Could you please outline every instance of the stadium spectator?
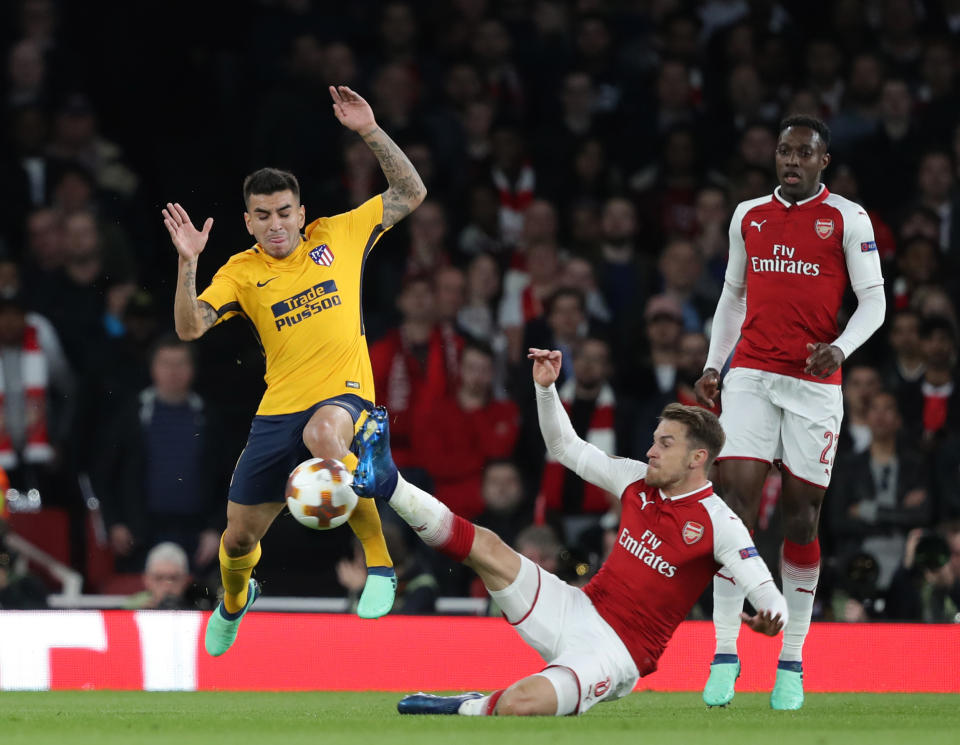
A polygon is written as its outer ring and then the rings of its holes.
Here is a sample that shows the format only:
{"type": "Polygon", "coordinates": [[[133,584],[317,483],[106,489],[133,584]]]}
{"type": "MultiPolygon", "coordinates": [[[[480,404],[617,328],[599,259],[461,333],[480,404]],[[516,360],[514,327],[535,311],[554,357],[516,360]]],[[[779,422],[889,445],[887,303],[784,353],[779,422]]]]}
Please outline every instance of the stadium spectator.
{"type": "Polygon", "coordinates": [[[720,293],[704,275],[703,268],[703,259],[692,242],[685,239],[674,239],[667,243],[660,257],[658,266],[663,282],[661,293],[678,301],[682,309],[684,330],[696,332],[704,331],[706,321],[720,293]]]}
{"type": "Polygon", "coordinates": [[[117,565],[122,571],[136,571],[142,568],[148,549],[161,542],[174,542],[190,555],[192,569],[201,576],[216,560],[223,520],[222,494],[230,471],[230,459],[222,450],[224,435],[217,415],[193,389],[195,374],[194,352],[189,344],[169,334],[159,338],[151,349],[149,361],[150,385],[121,405],[97,448],[98,458],[95,468],[95,480],[117,565]]]}
{"type": "Polygon", "coordinates": [[[871,553],[857,553],[844,562],[842,571],[830,596],[830,609],[827,617],[836,621],[862,623],[882,618],[886,607],[885,595],[877,586],[880,571],[878,562],[871,553]]]}
{"type": "Polygon", "coordinates": [[[915,170],[922,142],[912,115],[913,99],[908,82],[900,77],[887,77],[882,84],[879,105],[880,117],[876,128],[872,134],[861,139],[857,142],[852,159],[862,187],[865,203],[889,219],[904,205],[911,201],[915,170]]]}
{"type": "MultiPolygon", "coordinates": [[[[491,124],[489,138],[490,156],[488,177],[498,192],[500,205],[499,212],[500,234],[505,244],[512,247],[517,245],[522,241],[524,233],[525,212],[534,197],[537,180],[535,169],[527,154],[527,140],[521,126],[513,121],[501,120],[491,124]]],[[[497,28],[501,24],[493,23],[497,28]]]]}
{"type": "Polygon", "coordinates": [[[937,531],[913,530],[908,536],[901,566],[895,576],[888,595],[887,614],[890,619],[895,620],[935,623],[957,623],[960,618],[960,525],[953,523],[944,525],[937,531]]]}
{"type": "Polygon", "coordinates": [[[450,263],[450,254],[447,242],[447,223],[445,210],[442,204],[434,200],[427,200],[411,215],[409,226],[410,242],[406,263],[401,276],[407,276],[423,274],[432,274],[450,263]]]}
{"type": "Polygon", "coordinates": [[[652,440],[653,434],[659,421],[659,414],[667,404],[676,402],[685,405],[700,405],[696,397],[694,386],[701,375],[707,360],[708,344],[707,336],[700,332],[682,332],[678,338],[676,348],[676,366],[674,384],[670,389],[642,397],[636,407],[634,434],[632,440],[632,447],[634,455],[644,452],[652,440]]]}
{"type": "Polygon", "coordinates": [[[920,344],[919,330],[921,320],[918,312],[908,309],[894,311],[889,321],[889,329],[887,340],[889,354],[881,369],[882,386],[896,394],[904,384],[912,383],[920,379],[925,371],[925,363],[920,344]]]}
{"type": "Polygon", "coordinates": [[[151,548],[146,557],[143,573],[144,590],[128,597],[124,607],[131,609],[189,610],[195,609],[196,605],[188,595],[188,590],[192,581],[187,554],[179,544],[171,542],[161,542],[151,548]]]}
{"type": "Polygon", "coordinates": [[[842,385],[845,423],[844,432],[840,443],[837,447],[838,452],[862,453],[869,448],[872,435],[868,420],[868,412],[872,397],[881,390],[881,380],[878,370],[868,365],[857,364],[849,366],[845,372],[842,385]]]}
{"type": "Polygon", "coordinates": [[[929,284],[919,288],[912,298],[911,307],[917,311],[922,319],[933,317],[941,317],[947,319],[956,329],[960,320],[952,296],[943,286],[935,284],[929,284]]]}
{"type": "Polygon", "coordinates": [[[508,545],[515,545],[517,534],[533,522],[533,501],[526,496],[520,472],[515,463],[505,459],[496,459],[488,462],[484,470],[481,492],[484,503],[484,510],[476,517],[476,524],[486,528],[499,535],[508,545]]]}
{"type": "Polygon", "coordinates": [[[453,510],[472,519],[482,511],[484,505],[481,489],[484,467],[492,459],[508,457],[513,451],[519,430],[518,407],[512,400],[498,400],[493,397],[494,355],[490,349],[476,342],[465,344],[461,354],[458,387],[443,397],[431,390],[412,413],[413,421],[412,441],[417,452],[422,454],[422,465],[433,481],[435,496],[453,510]]]}
{"type": "Polygon", "coordinates": [[[820,115],[825,119],[829,119],[840,110],[845,88],[842,76],[843,68],[843,56],[837,42],[831,37],[815,37],[808,42],[805,48],[805,60],[806,84],[817,96],[820,106],[820,115]]]}
{"type": "Polygon", "coordinates": [[[729,212],[728,195],[722,187],[709,185],[700,188],[697,192],[694,203],[695,228],[692,238],[694,246],[705,265],[705,278],[715,286],[722,285],[728,247],[728,234],[729,212]]]}
{"type": "Polygon", "coordinates": [[[546,201],[538,200],[527,209],[524,226],[524,239],[519,251],[514,252],[512,262],[520,265],[509,268],[503,279],[503,294],[499,311],[498,322],[508,340],[509,359],[514,365],[521,360],[524,343],[524,327],[529,323],[543,320],[548,300],[561,285],[562,271],[559,247],[556,242],[557,225],[555,207],[546,201]]]}
{"type": "Polygon", "coordinates": [[[48,151],[50,155],[65,161],[77,161],[87,167],[93,174],[98,187],[128,199],[133,197],[139,185],[139,176],[125,163],[122,150],[119,145],[103,137],[99,130],[96,113],[88,97],[80,93],[71,93],[60,102],[54,122],[53,136],[48,151]]]}
{"type": "Polygon", "coordinates": [[[630,391],[635,391],[638,398],[642,395],[651,395],[655,392],[662,394],[673,390],[676,381],[677,347],[680,336],[683,331],[683,310],[676,298],[661,293],[650,298],[646,305],[643,316],[645,325],[646,351],[640,363],[639,372],[630,391]]]}
{"type": "Polygon", "coordinates": [[[568,169],[574,162],[577,150],[584,141],[594,138],[601,143],[608,137],[607,127],[597,102],[598,92],[590,75],[583,71],[575,69],[567,73],[560,84],[559,111],[555,113],[551,111],[540,131],[536,134],[535,157],[536,171],[543,182],[538,191],[549,196],[555,202],[568,195],[564,182],[568,169]]]}
{"type": "Polygon", "coordinates": [[[955,266],[960,254],[960,200],[957,195],[953,164],[951,154],[944,150],[930,150],[921,157],[917,170],[917,202],[935,213],[939,219],[938,244],[941,251],[955,266]]]}
{"type": "Polygon", "coordinates": [[[942,36],[932,38],[924,44],[922,61],[920,67],[920,82],[917,93],[920,119],[924,133],[928,140],[939,145],[949,144],[954,124],[960,119],[960,107],[957,100],[957,73],[955,63],[956,51],[951,39],[942,36]]]}
{"type": "Polygon", "coordinates": [[[45,318],[27,311],[23,294],[0,295],[0,432],[0,466],[6,471],[13,486],[23,491],[33,488],[39,489],[43,500],[51,504],[64,504],[72,494],[62,493],[62,480],[71,477],[67,471],[71,444],[69,439],[75,407],[75,378],[55,330],[45,318]]]}
{"type": "Polygon", "coordinates": [[[586,301],[581,289],[561,287],[546,298],[544,315],[539,318],[533,318],[526,323],[523,334],[523,347],[528,348],[542,342],[548,342],[547,346],[559,349],[569,356],[569,361],[564,362],[560,377],[561,387],[573,373],[573,350],[591,329],[586,310],[586,301]]]}
{"type": "Polygon", "coordinates": [[[602,210],[600,225],[601,230],[600,263],[598,274],[599,286],[617,323],[618,338],[627,339],[630,316],[634,310],[641,308],[648,295],[655,270],[651,256],[654,250],[651,245],[641,245],[639,240],[640,230],[636,208],[630,200],[620,197],[613,197],[605,203],[602,210]]]}
{"type": "Polygon", "coordinates": [[[896,266],[897,272],[889,291],[892,296],[892,307],[898,310],[911,306],[918,291],[926,285],[934,282],[940,276],[941,256],[936,239],[918,235],[899,243],[896,255],[896,266]]]}
{"type": "Polygon", "coordinates": [[[899,407],[904,416],[905,430],[909,436],[931,448],[941,439],[952,433],[960,432],[960,387],[955,385],[957,366],[957,330],[948,319],[936,315],[922,320],[919,333],[925,368],[923,376],[914,382],[902,386],[899,396],[899,407]]]}
{"type": "Polygon", "coordinates": [[[505,347],[506,340],[496,323],[496,301],[500,293],[501,281],[499,268],[495,259],[489,253],[479,253],[470,260],[465,274],[464,303],[457,313],[457,325],[469,338],[505,347]],[[501,338],[502,342],[496,344],[495,339],[501,338]]]}
{"type": "Polygon", "coordinates": [[[441,398],[453,390],[459,374],[459,358],[464,340],[451,328],[437,325],[434,291],[428,276],[413,276],[404,280],[397,302],[401,315],[401,322],[370,347],[370,355],[377,398],[391,413],[396,445],[396,459],[401,468],[424,465],[424,455],[413,440],[413,414],[430,399],[441,398]]]}
{"type": "Polygon", "coordinates": [[[640,170],[629,178],[629,186],[636,196],[639,207],[640,221],[654,234],[650,237],[657,242],[673,236],[689,236],[694,230],[693,202],[700,169],[698,142],[692,129],[684,126],[677,126],[663,135],[655,163],[640,170]]]}
{"type": "Polygon", "coordinates": [[[883,63],[876,53],[869,51],[861,51],[852,59],[840,109],[829,120],[832,136],[834,152],[839,157],[847,157],[858,140],[874,132],[879,115],[879,102],[881,86],[883,79],[883,63]]]}
{"type": "Polygon", "coordinates": [[[459,232],[457,244],[460,255],[471,257],[481,253],[488,253],[496,257],[503,253],[504,246],[500,238],[498,212],[499,208],[496,190],[490,184],[474,184],[468,193],[468,216],[467,223],[459,232]]]}
{"type": "Polygon", "coordinates": [[[453,266],[446,266],[437,270],[433,275],[435,302],[438,322],[449,327],[456,327],[459,313],[465,302],[466,288],[466,276],[462,270],[453,266]]]}
{"type": "Polygon", "coordinates": [[[17,107],[9,113],[9,147],[0,149],[0,160],[6,176],[0,187],[0,195],[14,219],[9,220],[0,230],[0,235],[12,247],[17,247],[16,256],[20,259],[22,252],[21,247],[25,242],[23,217],[33,210],[48,204],[52,165],[51,161],[44,152],[48,127],[47,114],[39,105],[17,107]]]}
{"type": "Polygon", "coordinates": [[[595,326],[607,326],[612,319],[610,311],[603,296],[600,292],[597,283],[593,264],[586,258],[579,256],[570,256],[563,263],[560,285],[564,287],[576,289],[583,293],[586,305],[585,310],[590,323],[595,326]]]}
{"type": "Polygon", "coordinates": [[[906,536],[910,529],[928,525],[933,517],[933,505],[928,485],[929,481],[928,470],[921,451],[908,439],[899,438],[902,422],[894,394],[880,391],[873,394],[868,401],[866,419],[871,435],[869,444],[865,450],[838,457],[827,500],[831,514],[828,522],[835,560],[843,564],[862,552],[871,555],[878,564],[877,588],[884,591],[888,588],[904,552],[906,536]]]}

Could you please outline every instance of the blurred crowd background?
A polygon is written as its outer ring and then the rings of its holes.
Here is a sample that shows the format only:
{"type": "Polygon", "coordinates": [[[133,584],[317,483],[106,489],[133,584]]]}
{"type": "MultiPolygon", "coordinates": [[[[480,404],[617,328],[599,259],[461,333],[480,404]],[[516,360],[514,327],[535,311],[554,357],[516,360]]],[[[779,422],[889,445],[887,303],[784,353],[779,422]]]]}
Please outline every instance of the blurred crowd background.
{"type": "MultiPolygon", "coordinates": [[[[827,187],[863,205],[872,218],[888,291],[887,323],[844,367],[845,421],[820,527],[825,559],[815,615],[834,620],[895,619],[957,622],[960,591],[960,391],[957,385],[957,298],[960,256],[960,107],[958,65],[959,0],[705,0],[424,0],[139,2],[10,0],[2,8],[2,144],[0,148],[0,463],[6,474],[6,548],[0,549],[0,607],[38,607],[57,586],[9,540],[18,534],[82,574],[86,593],[129,592],[136,607],[209,607],[217,586],[216,547],[225,518],[226,487],[262,391],[263,361],[244,321],[229,322],[187,345],[170,333],[177,260],[159,216],[165,202],[180,201],[197,224],[214,216],[213,236],[200,261],[200,288],[230,255],[248,247],[240,188],[244,174],[263,165],[291,169],[300,179],[308,220],[350,209],[386,187],[374,156],[332,114],[327,85],[348,84],[370,102],[379,123],[407,153],[429,187],[427,202],[381,240],[366,267],[363,303],[378,400],[392,411],[394,455],[407,477],[570,581],[584,581],[600,564],[616,527],[617,501],[544,458],[525,348],[536,345],[564,351],[559,390],[579,434],[608,452],[643,459],[661,408],[672,400],[692,404],[725,267],[730,214],[738,202],[771,192],[778,120],[799,112],[824,118],[833,132],[827,187]]],[[[362,563],[348,529],[313,534],[282,515],[264,541],[259,575],[270,595],[352,596],[363,583],[362,563]]],[[[402,579],[398,612],[430,612],[437,596],[479,594],[466,572],[426,552],[384,509],[385,530],[402,579]]],[[[771,469],[757,541],[772,568],[779,562],[778,473],[771,469]]],[[[694,612],[709,618],[709,595],[694,612]]]]}

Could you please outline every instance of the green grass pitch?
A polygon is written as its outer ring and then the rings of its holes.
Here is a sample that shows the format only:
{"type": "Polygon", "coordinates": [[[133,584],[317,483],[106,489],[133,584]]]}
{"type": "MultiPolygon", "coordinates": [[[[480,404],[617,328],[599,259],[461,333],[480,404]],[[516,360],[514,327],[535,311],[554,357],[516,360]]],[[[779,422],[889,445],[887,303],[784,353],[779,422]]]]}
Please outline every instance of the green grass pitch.
{"type": "Polygon", "coordinates": [[[218,692],[176,693],[72,691],[68,692],[0,692],[0,742],[4,745],[137,745],[141,743],[264,745],[332,744],[373,745],[398,743],[404,745],[608,745],[621,742],[642,745],[748,744],[785,745],[800,743],[851,745],[935,745],[960,743],[960,696],[907,694],[809,694],[801,712],[772,712],[764,694],[739,694],[728,709],[706,710],[697,693],[636,693],[618,702],[599,705],[582,717],[517,719],[399,716],[394,707],[401,694],[376,692],[356,693],[246,693],[218,692]]]}

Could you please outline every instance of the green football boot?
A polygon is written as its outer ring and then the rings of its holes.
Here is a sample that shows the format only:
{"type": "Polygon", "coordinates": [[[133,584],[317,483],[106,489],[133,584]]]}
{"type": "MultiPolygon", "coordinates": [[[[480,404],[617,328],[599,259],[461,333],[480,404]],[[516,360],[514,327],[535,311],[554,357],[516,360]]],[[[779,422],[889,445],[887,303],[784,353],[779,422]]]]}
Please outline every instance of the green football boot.
{"type": "Polygon", "coordinates": [[[735,683],[740,674],[741,666],[736,654],[716,654],[710,668],[710,674],[702,695],[704,701],[708,707],[720,707],[728,705],[735,696],[735,683]]]}
{"type": "Polygon", "coordinates": [[[261,593],[260,584],[251,577],[248,586],[248,595],[246,605],[238,614],[227,614],[222,600],[211,614],[207,623],[205,637],[205,648],[208,654],[215,657],[224,654],[232,645],[236,638],[241,620],[261,593]]]}
{"type": "Polygon", "coordinates": [[[775,710],[798,710],[803,707],[804,697],[802,663],[798,661],[780,661],[777,668],[775,685],[770,697],[771,708],[775,710]]]}
{"type": "Polygon", "coordinates": [[[397,584],[397,579],[393,568],[383,567],[368,567],[368,575],[357,608],[357,616],[366,619],[374,619],[384,616],[393,608],[397,584]]]}

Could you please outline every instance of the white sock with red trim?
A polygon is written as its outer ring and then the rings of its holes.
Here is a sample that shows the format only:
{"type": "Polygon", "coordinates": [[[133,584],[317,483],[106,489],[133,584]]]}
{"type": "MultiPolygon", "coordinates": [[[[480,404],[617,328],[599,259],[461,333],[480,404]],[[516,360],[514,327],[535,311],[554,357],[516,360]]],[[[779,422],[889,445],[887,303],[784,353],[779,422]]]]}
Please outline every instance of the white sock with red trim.
{"type": "Polygon", "coordinates": [[[819,542],[816,538],[810,543],[801,545],[784,540],[782,554],[782,586],[789,616],[788,621],[783,631],[783,642],[780,660],[801,662],[802,658],[802,648],[810,627],[820,567],[820,551],[819,542]]]}
{"type": "Polygon", "coordinates": [[[423,542],[457,561],[462,561],[468,556],[472,546],[475,528],[470,522],[453,513],[448,507],[431,495],[406,481],[400,476],[395,490],[389,504],[399,516],[413,528],[423,542]]]}
{"type": "Polygon", "coordinates": [[[713,598],[714,602],[713,615],[716,639],[716,654],[731,655],[737,655],[737,641],[741,624],[740,614],[743,609],[745,595],[732,576],[728,576],[722,568],[713,578],[713,598]]]}
{"type": "Polygon", "coordinates": [[[501,689],[488,695],[478,698],[465,700],[460,706],[458,710],[458,715],[471,716],[494,716],[496,705],[503,693],[505,689],[501,689]]]}

